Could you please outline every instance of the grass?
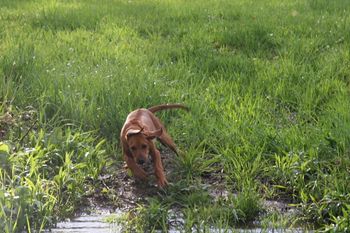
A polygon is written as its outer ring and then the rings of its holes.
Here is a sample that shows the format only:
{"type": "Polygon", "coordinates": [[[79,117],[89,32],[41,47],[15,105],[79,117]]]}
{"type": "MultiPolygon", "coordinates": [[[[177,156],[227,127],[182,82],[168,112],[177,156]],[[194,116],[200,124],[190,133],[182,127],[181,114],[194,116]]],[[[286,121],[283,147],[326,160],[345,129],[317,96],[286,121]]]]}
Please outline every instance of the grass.
{"type": "Polygon", "coordinates": [[[54,216],[67,216],[75,211],[86,192],[93,190],[95,180],[106,165],[121,163],[118,135],[127,113],[135,108],[175,102],[185,103],[192,109],[189,114],[178,111],[163,112],[159,115],[180,148],[186,155],[181,164],[181,181],[162,197],[154,197],[137,209],[136,227],[139,231],[169,228],[168,210],[179,204],[184,221],[184,229],[219,227],[225,230],[262,217],[263,207],[249,200],[283,199],[299,208],[300,212],[293,221],[306,222],[314,228],[331,232],[347,231],[350,200],[349,194],[350,114],[349,88],[350,82],[349,46],[350,4],[345,0],[250,1],[246,0],[190,1],[173,0],[129,1],[80,1],[49,0],[17,1],[0,0],[0,151],[1,159],[0,226],[7,232],[45,228],[55,221],[54,216]],[[201,186],[206,175],[223,171],[227,191],[240,195],[216,202],[209,201],[201,186]],[[193,192],[181,190],[188,186],[195,187],[193,192]],[[196,204],[196,198],[206,200],[196,204]],[[236,207],[229,209],[227,201],[236,207]],[[171,194],[178,193],[179,199],[171,194]]]}
{"type": "Polygon", "coordinates": [[[89,132],[75,132],[68,127],[64,129],[57,127],[49,131],[44,128],[33,130],[34,126],[37,122],[36,117],[36,112],[32,111],[19,112],[11,111],[16,116],[9,120],[0,122],[9,133],[9,139],[0,143],[1,169],[0,178],[1,182],[0,199],[0,226],[7,232],[18,232],[26,229],[29,233],[32,229],[40,231],[53,224],[59,219],[73,214],[78,205],[82,203],[82,198],[92,186],[87,179],[97,179],[105,163],[103,159],[105,153],[102,148],[104,141],[99,141],[89,132]]]}

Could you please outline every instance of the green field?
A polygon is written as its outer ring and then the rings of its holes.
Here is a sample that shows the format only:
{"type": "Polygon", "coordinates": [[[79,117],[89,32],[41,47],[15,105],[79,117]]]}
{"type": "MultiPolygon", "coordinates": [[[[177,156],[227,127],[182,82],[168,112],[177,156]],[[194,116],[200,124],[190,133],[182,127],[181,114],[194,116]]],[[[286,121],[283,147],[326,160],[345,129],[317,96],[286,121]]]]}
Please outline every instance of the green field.
{"type": "MultiPolygon", "coordinates": [[[[189,113],[178,110],[162,112],[158,115],[185,156],[178,159],[175,171],[179,178],[167,189],[149,197],[123,219],[126,231],[140,232],[169,229],[168,211],[175,207],[184,221],[180,231],[210,232],[212,228],[225,230],[238,228],[258,221],[261,228],[279,228],[300,227],[328,232],[349,232],[350,220],[350,0],[192,0],[0,0],[0,228],[6,232],[39,231],[52,226],[60,219],[72,215],[87,197],[102,185],[96,181],[101,173],[113,174],[123,164],[118,136],[126,116],[133,109],[165,103],[183,103],[191,108],[189,113]],[[278,212],[267,212],[263,204],[267,200],[281,200],[296,209],[295,214],[286,216],[278,212]],[[208,193],[209,180],[219,177],[229,195],[214,202],[208,193]]],[[[118,196],[111,202],[118,206],[118,196]]]]}

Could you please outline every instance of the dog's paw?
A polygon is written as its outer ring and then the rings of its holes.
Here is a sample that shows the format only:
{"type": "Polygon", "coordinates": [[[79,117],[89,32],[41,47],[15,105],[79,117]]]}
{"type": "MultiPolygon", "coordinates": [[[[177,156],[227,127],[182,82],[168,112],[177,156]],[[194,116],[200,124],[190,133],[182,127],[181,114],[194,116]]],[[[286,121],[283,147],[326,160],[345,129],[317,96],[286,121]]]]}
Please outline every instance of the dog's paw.
{"type": "Polygon", "coordinates": [[[139,179],[143,180],[147,180],[147,173],[146,172],[142,170],[139,170],[134,172],[134,176],[138,178],[139,179]]]}
{"type": "Polygon", "coordinates": [[[158,179],[157,182],[158,187],[163,188],[167,186],[168,185],[168,181],[164,178],[162,179],[158,179]]]}

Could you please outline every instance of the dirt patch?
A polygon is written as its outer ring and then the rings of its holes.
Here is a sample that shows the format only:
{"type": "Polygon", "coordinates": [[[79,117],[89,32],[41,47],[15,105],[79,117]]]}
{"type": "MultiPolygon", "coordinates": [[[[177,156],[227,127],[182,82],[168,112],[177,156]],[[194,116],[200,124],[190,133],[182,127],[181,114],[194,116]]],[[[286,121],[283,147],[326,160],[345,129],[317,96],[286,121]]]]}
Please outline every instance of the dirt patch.
{"type": "Polygon", "coordinates": [[[28,134],[30,130],[36,129],[37,119],[37,113],[32,106],[28,106],[22,111],[20,111],[13,106],[9,106],[5,108],[4,114],[0,114],[0,141],[7,140],[10,133],[12,132],[12,134],[16,133],[19,135],[15,135],[18,141],[22,141],[28,134]]]}
{"type": "MultiPolygon", "coordinates": [[[[156,184],[156,179],[154,175],[154,170],[152,165],[152,161],[148,161],[143,167],[149,176],[147,182],[141,181],[134,178],[129,170],[124,167],[125,163],[123,162],[115,166],[112,172],[107,172],[99,176],[98,182],[101,183],[96,187],[100,187],[88,196],[87,197],[89,207],[101,206],[105,208],[115,209],[127,211],[132,209],[139,204],[145,203],[147,198],[158,195],[164,191],[158,188],[156,184]]],[[[162,149],[161,155],[166,176],[170,183],[174,182],[177,178],[176,165],[176,155],[168,149],[162,149]]]]}

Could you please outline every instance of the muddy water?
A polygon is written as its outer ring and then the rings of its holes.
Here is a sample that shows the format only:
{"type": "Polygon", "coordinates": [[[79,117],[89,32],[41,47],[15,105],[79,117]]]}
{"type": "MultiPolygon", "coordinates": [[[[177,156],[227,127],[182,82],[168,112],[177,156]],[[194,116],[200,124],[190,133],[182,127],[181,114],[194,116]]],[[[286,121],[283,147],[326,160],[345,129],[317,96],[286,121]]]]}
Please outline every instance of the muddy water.
{"type": "MultiPolygon", "coordinates": [[[[114,214],[104,214],[98,215],[94,214],[92,215],[81,216],[70,220],[72,221],[58,223],[57,227],[51,230],[51,232],[58,233],[104,233],[113,233],[124,232],[121,226],[115,223],[109,223],[105,221],[110,218],[114,218],[117,216],[114,214]]],[[[227,230],[212,228],[209,232],[218,233],[224,232],[233,233],[301,233],[305,231],[298,229],[263,229],[259,228],[249,229],[239,229],[227,230]]],[[[180,233],[184,231],[182,231],[173,229],[172,231],[170,228],[169,233],[180,233]]],[[[193,232],[199,232],[194,229],[193,232]]]]}
{"type": "Polygon", "coordinates": [[[115,219],[123,213],[118,212],[111,214],[106,210],[100,211],[88,215],[83,213],[81,216],[66,220],[58,223],[56,227],[46,232],[61,233],[91,233],[89,232],[96,233],[115,233],[122,232],[122,228],[119,224],[115,223],[109,223],[111,219],[115,219]]]}
{"type": "MultiPolygon", "coordinates": [[[[73,218],[69,220],[58,223],[56,227],[46,232],[61,233],[116,233],[123,232],[123,227],[119,224],[114,221],[120,217],[124,214],[126,210],[116,210],[112,211],[107,209],[99,208],[92,213],[90,211],[89,214],[85,213],[81,213],[80,216],[73,218]]],[[[227,233],[294,233],[313,232],[302,229],[295,228],[291,229],[273,228],[268,229],[264,229],[257,227],[231,229],[229,230],[225,229],[211,228],[208,232],[218,233],[226,232],[227,233]]],[[[169,214],[169,219],[176,221],[178,226],[173,226],[169,229],[168,233],[180,233],[185,231],[180,229],[184,221],[181,217],[181,214],[176,211],[170,211],[169,214]]],[[[198,232],[198,229],[193,229],[192,233],[193,232],[198,232]]],[[[161,233],[163,231],[157,231],[157,233],[161,233]]],[[[283,205],[279,202],[278,205],[283,205]]],[[[208,230],[206,228],[206,233],[208,230]]],[[[274,205],[277,205],[275,202],[274,205]]]]}

